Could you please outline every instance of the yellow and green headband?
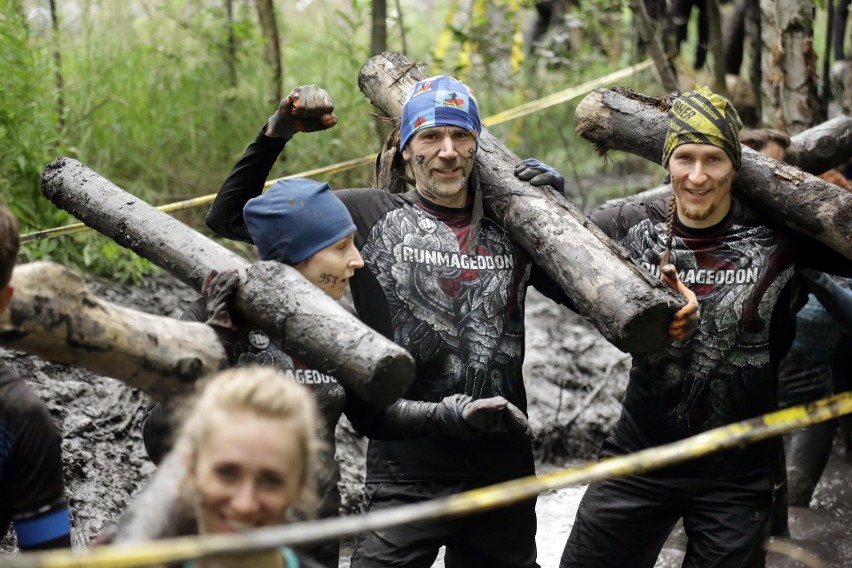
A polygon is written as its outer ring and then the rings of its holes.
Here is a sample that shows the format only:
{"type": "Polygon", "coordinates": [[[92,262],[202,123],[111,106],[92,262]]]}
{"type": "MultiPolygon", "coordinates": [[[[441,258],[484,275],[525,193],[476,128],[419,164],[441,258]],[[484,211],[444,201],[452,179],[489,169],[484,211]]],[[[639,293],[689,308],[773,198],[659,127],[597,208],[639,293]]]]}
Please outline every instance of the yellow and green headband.
{"type": "Polygon", "coordinates": [[[742,123],[737,112],[727,99],[710,91],[708,87],[704,86],[697,90],[685,93],[678,98],[668,112],[668,130],[664,145],[662,165],[666,167],[674,149],[683,144],[708,144],[716,146],[724,150],[732,161],[736,170],[741,168],[741,145],[739,141],[739,132],[742,127],[742,123]]]}

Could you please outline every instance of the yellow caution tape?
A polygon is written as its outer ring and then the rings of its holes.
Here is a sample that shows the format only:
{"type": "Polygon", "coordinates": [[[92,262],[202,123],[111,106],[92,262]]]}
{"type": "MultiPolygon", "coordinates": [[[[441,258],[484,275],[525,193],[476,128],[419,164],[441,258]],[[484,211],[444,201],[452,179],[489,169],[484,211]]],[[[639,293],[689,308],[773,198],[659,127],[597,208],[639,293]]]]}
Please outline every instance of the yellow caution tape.
{"type": "MultiPolygon", "coordinates": [[[[599,78],[508,110],[488,117],[482,121],[484,126],[491,126],[527,115],[542,109],[562,103],[587,93],[596,88],[625,79],[651,66],[651,60],[642,62],[599,78]]],[[[298,177],[309,177],[334,174],[350,170],[363,165],[375,163],[376,153],[322,167],[291,174],[280,178],[268,180],[263,187],[267,188],[278,181],[298,177]]],[[[74,224],[21,235],[20,239],[22,243],[76,233],[90,229],[84,223],[74,224]]],[[[212,203],[217,195],[216,193],[156,207],[167,213],[193,208],[212,203]]]]}
{"type": "Polygon", "coordinates": [[[332,539],[368,531],[375,531],[416,521],[446,519],[507,505],[531,498],[545,491],[617,477],[640,474],[723,450],[772,437],[794,429],[829,420],[852,412],[852,392],[846,392],[804,406],[787,409],[716,429],[673,443],[568,469],[510,481],[440,499],[354,516],[267,528],[236,535],[210,535],[154,541],[145,543],[96,547],[86,551],[55,551],[23,554],[16,557],[4,558],[4,568],[129,568],[173,562],[210,555],[241,554],[277,548],[282,545],[296,545],[332,539]]]}

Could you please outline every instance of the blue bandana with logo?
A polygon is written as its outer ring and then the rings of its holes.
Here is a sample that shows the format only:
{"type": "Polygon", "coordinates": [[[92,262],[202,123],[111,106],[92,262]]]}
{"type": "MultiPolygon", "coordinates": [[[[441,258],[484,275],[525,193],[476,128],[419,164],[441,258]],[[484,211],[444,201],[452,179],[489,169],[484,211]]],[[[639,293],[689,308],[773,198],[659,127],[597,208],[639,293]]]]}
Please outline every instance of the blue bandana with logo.
{"type": "Polygon", "coordinates": [[[419,131],[427,128],[439,126],[456,126],[473,133],[478,149],[482,126],[477,103],[472,90],[459,80],[445,76],[434,76],[416,83],[403,105],[400,128],[400,150],[404,149],[409,140],[419,131]]]}

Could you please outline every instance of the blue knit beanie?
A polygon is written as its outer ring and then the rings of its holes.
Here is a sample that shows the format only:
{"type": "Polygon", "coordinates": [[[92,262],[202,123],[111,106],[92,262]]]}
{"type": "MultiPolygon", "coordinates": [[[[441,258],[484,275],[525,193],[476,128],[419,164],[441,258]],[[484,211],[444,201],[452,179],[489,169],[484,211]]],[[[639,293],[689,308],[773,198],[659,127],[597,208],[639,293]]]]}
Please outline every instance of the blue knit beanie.
{"type": "Polygon", "coordinates": [[[421,129],[438,126],[456,126],[473,133],[478,149],[482,126],[477,103],[472,90],[459,80],[445,76],[434,76],[416,83],[403,105],[400,126],[400,150],[404,149],[409,140],[421,129]]]}
{"type": "Polygon", "coordinates": [[[243,216],[250,235],[263,260],[273,260],[292,265],[298,264],[317,252],[354,232],[356,228],[346,207],[330,189],[328,184],[301,178],[292,178],[278,181],[260,196],[249,200],[243,210],[243,216]]]}

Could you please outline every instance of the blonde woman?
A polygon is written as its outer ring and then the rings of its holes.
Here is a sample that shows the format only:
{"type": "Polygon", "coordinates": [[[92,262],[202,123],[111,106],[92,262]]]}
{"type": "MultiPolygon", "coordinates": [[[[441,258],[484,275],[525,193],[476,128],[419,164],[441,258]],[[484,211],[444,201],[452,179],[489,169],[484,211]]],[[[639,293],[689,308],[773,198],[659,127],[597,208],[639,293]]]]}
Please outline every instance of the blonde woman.
{"type": "MultiPolygon", "coordinates": [[[[316,408],[312,395],[303,387],[293,382],[281,380],[274,368],[254,366],[237,368],[220,373],[209,381],[183,421],[175,449],[185,464],[185,475],[178,488],[185,511],[191,511],[199,534],[233,533],[281,524],[286,521],[288,514],[313,499],[309,476],[318,450],[316,408]]],[[[276,550],[223,558],[201,559],[184,566],[205,568],[249,565],[258,568],[313,568],[321,565],[286,547],[276,550]]]]}

